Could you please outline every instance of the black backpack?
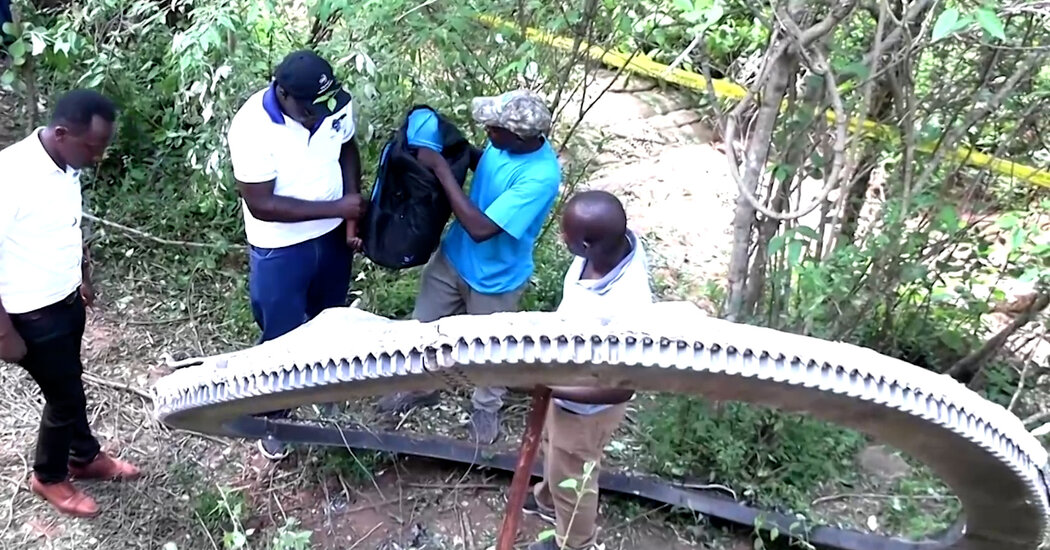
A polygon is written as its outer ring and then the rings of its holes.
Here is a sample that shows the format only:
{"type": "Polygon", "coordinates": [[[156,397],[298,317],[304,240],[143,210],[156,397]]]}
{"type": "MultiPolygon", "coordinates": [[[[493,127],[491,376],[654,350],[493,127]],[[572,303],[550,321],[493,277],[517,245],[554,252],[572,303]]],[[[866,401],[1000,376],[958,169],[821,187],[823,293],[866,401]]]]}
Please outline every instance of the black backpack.
{"type": "Polygon", "coordinates": [[[392,269],[404,269],[424,264],[438,247],[444,228],[452,213],[448,199],[435,174],[416,159],[416,148],[409,145],[407,138],[408,117],[417,109],[429,109],[438,117],[440,134],[443,146],[442,154],[460,186],[464,185],[470,162],[471,146],[458,129],[439,113],[425,105],[417,105],[408,111],[400,128],[384,147],[368,209],[359,227],[365,256],[378,265],[392,269]]]}

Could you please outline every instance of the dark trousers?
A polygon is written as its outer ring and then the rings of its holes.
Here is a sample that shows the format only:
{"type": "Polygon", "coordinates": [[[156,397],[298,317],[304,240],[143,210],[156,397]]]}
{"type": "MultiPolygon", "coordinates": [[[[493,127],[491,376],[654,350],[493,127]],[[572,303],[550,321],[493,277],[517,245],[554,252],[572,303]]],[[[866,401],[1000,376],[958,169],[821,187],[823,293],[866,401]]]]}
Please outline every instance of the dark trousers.
{"type": "Polygon", "coordinates": [[[64,481],[68,476],[68,461],[83,464],[90,463],[100,451],[99,443],[91,433],[86,412],[86,398],[81,377],[83,370],[80,354],[86,319],[85,307],[78,290],[60,302],[28,313],[11,315],[13,326],[26,343],[27,354],[19,363],[37,383],[45,400],[38,436],[33,469],[37,477],[43,484],[64,481]]]}
{"type": "MultiPolygon", "coordinates": [[[[249,295],[254,318],[262,332],[259,343],[266,342],[289,332],[315,317],[326,308],[345,306],[350,282],[352,253],[346,242],[346,226],[342,224],[329,233],[294,245],[278,248],[250,247],[249,295]]],[[[286,416],[288,411],[275,411],[265,415],[272,417],[286,416]]]]}

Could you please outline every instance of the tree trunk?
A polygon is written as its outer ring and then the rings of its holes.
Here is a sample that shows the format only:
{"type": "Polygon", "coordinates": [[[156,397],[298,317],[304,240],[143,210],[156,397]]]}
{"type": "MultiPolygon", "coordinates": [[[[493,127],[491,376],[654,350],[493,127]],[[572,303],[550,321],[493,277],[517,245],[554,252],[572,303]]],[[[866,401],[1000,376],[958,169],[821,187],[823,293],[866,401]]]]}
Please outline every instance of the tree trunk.
{"type": "MultiPolygon", "coordinates": [[[[742,311],[744,315],[753,315],[765,289],[768,260],[768,243],[777,234],[782,222],[775,218],[766,218],[758,224],[757,241],[745,287],[745,303],[742,311]]],[[[797,133],[807,132],[808,125],[797,120],[789,124],[788,130],[783,139],[786,143],[786,151],[784,155],[784,164],[789,167],[789,173],[776,186],[776,191],[768,207],[775,212],[784,212],[789,206],[791,188],[806,161],[807,141],[803,139],[795,139],[797,133]]],[[[823,79],[809,79],[805,89],[798,110],[819,114],[821,110],[821,98],[825,96],[823,79]]],[[[818,117],[814,123],[818,126],[812,132],[817,135],[822,134],[823,123],[818,117]]],[[[787,90],[794,84],[789,82],[787,90]]]]}
{"type": "MultiPolygon", "coordinates": [[[[786,48],[783,53],[771,63],[769,77],[762,88],[760,105],[753,128],[753,133],[747,141],[747,150],[741,184],[754,195],[764,174],[769,154],[774,127],[779,116],[779,107],[785,96],[790,78],[798,69],[799,62],[797,56],[786,48]]],[[[743,192],[737,197],[733,226],[733,246],[728,273],[729,289],[727,299],[727,320],[739,321],[745,312],[745,294],[750,258],[749,250],[752,240],[753,227],[756,220],[756,211],[743,192]]]]}

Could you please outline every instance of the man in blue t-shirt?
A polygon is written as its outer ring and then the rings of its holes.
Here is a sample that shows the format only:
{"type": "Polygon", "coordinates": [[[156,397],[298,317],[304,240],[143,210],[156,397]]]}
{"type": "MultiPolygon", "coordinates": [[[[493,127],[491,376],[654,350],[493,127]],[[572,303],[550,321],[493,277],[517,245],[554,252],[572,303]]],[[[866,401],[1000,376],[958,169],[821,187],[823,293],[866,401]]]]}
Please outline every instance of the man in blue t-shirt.
{"type": "MultiPolygon", "coordinates": [[[[458,184],[440,151],[436,116],[426,111],[418,111],[409,118],[409,144],[418,147],[419,160],[434,171],[449,200],[455,219],[441,246],[424,269],[413,317],[426,323],[449,315],[466,314],[477,315],[515,311],[534,268],[533,255],[534,246],[558,193],[562,175],[557,155],[546,138],[551,126],[551,114],[542,98],[526,90],[516,90],[499,96],[477,98],[472,101],[472,115],[477,122],[485,126],[489,141],[483,151],[474,150],[471,164],[474,174],[469,197],[458,184]]],[[[475,388],[473,398],[472,431],[478,443],[491,444],[499,433],[499,413],[506,387],[475,388]]],[[[419,405],[437,403],[439,392],[407,392],[388,396],[379,402],[379,409],[385,412],[403,411],[419,405]]]]}

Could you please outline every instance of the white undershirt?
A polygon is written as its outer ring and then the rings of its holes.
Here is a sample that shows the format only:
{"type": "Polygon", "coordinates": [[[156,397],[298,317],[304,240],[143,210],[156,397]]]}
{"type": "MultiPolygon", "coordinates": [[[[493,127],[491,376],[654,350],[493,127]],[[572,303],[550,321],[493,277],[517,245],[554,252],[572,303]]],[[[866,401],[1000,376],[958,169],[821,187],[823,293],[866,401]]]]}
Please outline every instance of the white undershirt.
{"type": "MultiPolygon", "coordinates": [[[[591,280],[581,278],[586,267],[586,260],[580,256],[574,258],[565,276],[562,300],[557,311],[568,316],[578,315],[605,319],[634,314],[639,309],[651,306],[654,300],[651,288],[645,248],[633,232],[628,231],[627,237],[632,246],[631,252],[609,273],[601,279],[591,280]]],[[[584,415],[591,415],[607,409],[612,406],[578,403],[560,399],[553,399],[560,407],[584,415]]]]}
{"type": "Polygon", "coordinates": [[[38,128],[27,137],[0,152],[0,268],[0,298],[7,312],[16,314],[29,312],[58,302],[76,290],[82,281],[83,236],[81,229],[82,198],[78,170],[59,168],[43,147],[39,137],[42,128],[38,128]]]}

